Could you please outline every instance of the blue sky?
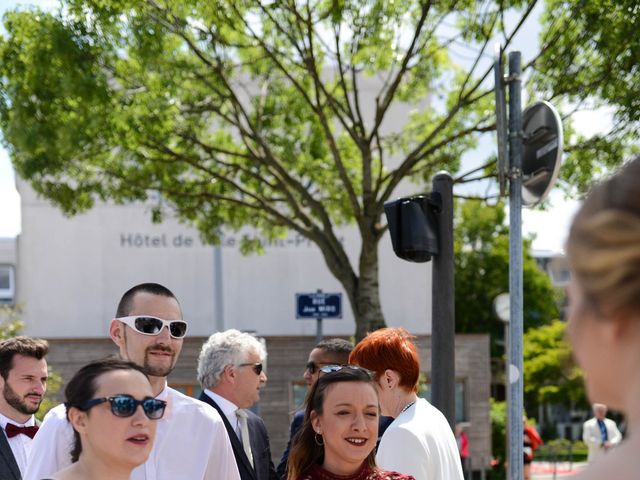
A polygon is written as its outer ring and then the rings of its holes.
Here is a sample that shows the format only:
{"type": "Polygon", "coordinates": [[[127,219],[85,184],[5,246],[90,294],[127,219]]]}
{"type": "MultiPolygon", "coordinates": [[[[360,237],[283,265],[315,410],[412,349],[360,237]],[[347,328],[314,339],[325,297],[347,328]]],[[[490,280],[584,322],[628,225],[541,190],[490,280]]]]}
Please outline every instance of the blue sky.
{"type": "MultiPolygon", "coordinates": [[[[560,251],[563,245],[569,222],[578,204],[574,201],[566,201],[561,192],[553,192],[550,201],[551,205],[548,211],[543,211],[523,209],[523,234],[536,233],[534,248],[538,250],[560,251]]],[[[15,187],[15,179],[14,174],[7,151],[0,145],[0,237],[13,237],[20,233],[20,199],[15,187]]],[[[523,60],[527,60],[527,50],[531,51],[530,45],[537,44],[537,34],[540,28],[535,22],[528,26],[516,43],[514,48],[520,48],[523,52],[523,60]]],[[[3,0],[0,9],[0,14],[7,10],[11,10],[18,6],[35,5],[45,9],[54,9],[58,4],[57,0],[22,1],[10,0],[3,0]]],[[[578,124],[582,126],[585,130],[602,123],[592,119],[592,114],[601,119],[597,112],[591,112],[578,119],[578,124]]]]}

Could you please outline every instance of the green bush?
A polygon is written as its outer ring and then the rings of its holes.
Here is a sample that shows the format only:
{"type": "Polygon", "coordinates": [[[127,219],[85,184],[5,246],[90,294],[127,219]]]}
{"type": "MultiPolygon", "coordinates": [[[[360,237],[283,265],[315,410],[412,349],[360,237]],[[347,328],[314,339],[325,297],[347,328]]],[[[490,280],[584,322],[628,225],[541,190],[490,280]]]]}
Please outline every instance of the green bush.
{"type": "Polygon", "coordinates": [[[506,445],[507,407],[506,402],[500,402],[490,398],[490,405],[491,432],[493,457],[494,461],[492,470],[489,473],[488,478],[492,480],[502,480],[506,478],[505,462],[506,458],[506,445]]]}
{"type": "Polygon", "coordinates": [[[536,460],[547,461],[558,461],[577,462],[586,461],[587,455],[587,446],[581,441],[572,442],[567,439],[556,439],[550,441],[538,449],[535,456],[536,460]]]}

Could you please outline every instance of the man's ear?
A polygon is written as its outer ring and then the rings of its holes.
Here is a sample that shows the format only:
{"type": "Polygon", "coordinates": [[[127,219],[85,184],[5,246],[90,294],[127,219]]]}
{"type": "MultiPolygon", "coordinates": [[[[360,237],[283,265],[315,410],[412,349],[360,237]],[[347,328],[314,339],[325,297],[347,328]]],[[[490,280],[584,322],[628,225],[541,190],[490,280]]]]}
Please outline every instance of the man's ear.
{"type": "Polygon", "coordinates": [[[74,407],[70,408],[68,413],[69,417],[69,422],[78,433],[82,434],[86,432],[88,421],[87,412],[82,411],[74,407]]]}
{"type": "Polygon", "coordinates": [[[116,319],[112,319],[109,326],[109,334],[112,340],[118,347],[122,347],[124,345],[125,341],[124,324],[116,319]]]}
{"type": "Polygon", "coordinates": [[[221,380],[225,380],[233,384],[235,383],[237,376],[237,372],[236,368],[232,365],[226,365],[223,370],[223,372],[221,376],[221,380]]]}

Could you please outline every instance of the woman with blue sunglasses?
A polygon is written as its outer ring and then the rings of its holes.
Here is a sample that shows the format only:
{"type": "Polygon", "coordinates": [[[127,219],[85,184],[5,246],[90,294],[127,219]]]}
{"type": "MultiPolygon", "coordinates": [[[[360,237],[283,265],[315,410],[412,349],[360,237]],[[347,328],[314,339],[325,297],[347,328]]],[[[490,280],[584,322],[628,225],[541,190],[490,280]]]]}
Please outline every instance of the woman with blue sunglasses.
{"type": "Polygon", "coordinates": [[[133,469],[147,460],[155,439],[156,421],[163,416],[166,402],[154,398],[149,380],[141,368],[132,363],[113,358],[108,358],[90,363],[79,370],[71,380],[65,389],[67,417],[74,429],[74,446],[71,454],[74,464],[55,474],[53,480],[86,480],[91,479],[128,480],[133,469]]]}

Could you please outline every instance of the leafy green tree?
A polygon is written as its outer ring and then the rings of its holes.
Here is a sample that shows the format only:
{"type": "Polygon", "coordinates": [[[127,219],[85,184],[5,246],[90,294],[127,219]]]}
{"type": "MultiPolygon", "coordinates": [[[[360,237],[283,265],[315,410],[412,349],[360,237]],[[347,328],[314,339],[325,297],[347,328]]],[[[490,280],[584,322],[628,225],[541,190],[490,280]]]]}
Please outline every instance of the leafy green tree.
{"type": "Polygon", "coordinates": [[[24,328],[24,324],[21,320],[22,309],[18,306],[4,305],[0,305],[0,340],[7,339],[19,335],[24,328]]]}
{"type": "Polygon", "coordinates": [[[555,320],[549,324],[536,329],[532,329],[524,334],[523,345],[524,392],[529,405],[546,404],[568,404],[572,407],[588,407],[588,403],[585,390],[583,373],[575,363],[572,357],[572,348],[565,338],[566,322],[555,320]]]}
{"type": "Polygon", "coordinates": [[[507,405],[505,401],[500,402],[492,398],[490,400],[490,412],[491,432],[492,450],[493,454],[492,469],[490,478],[493,480],[501,480],[506,478],[506,473],[505,464],[507,457],[506,441],[507,437],[507,405]]]}
{"type": "MultiPolygon", "coordinates": [[[[254,233],[244,235],[243,251],[260,250],[259,235],[270,240],[293,230],[318,246],[330,271],[344,288],[356,319],[356,338],[384,324],[379,298],[378,244],[386,229],[382,221],[383,204],[407,178],[421,184],[438,170],[459,171],[461,155],[478,144],[479,137],[495,129],[490,62],[486,51],[497,37],[507,49],[535,6],[537,1],[347,1],[310,0],[301,2],[145,0],[63,0],[60,12],[25,11],[5,15],[6,36],[0,42],[0,125],[15,168],[39,192],[71,215],[90,208],[96,200],[122,202],[145,200],[152,191],[161,192],[161,200],[152,213],[157,222],[168,212],[199,229],[204,241],[218,242],[222,228],[236,230],[249,225],[254,233]],[[351,262],[335,228],[354,223],[361,239],[358,258],[351,262]],[[478,54],[465,65],[458,64],[452,52],[462,44],[478,54]],[[390,118],[391,111],[406,111],[403,122],[390,118]]],[[[551,24],[540,48],[545,53],[570,33],[551,24]]],[[[548,81],[555,71],[542,72],[540,82],[559,100],[571,93],[566,86],[548,81]]],[[[580,172],[591,172],[598,156],[581,156],[580,172]]],[[[568,173],[570,180],[581,186],[590,178],[568,173]]],[[[488,158],[486,175],[495,175],[494,163],[488,158]]],[[[476,176],[461,174],[455,181],[469,181],[476,176]]],[[[584,89],[599,94],[593,84],[584,89]]],[[[628,144],[622,138],[618,151],[628,144]]],[[[598,148],[609,147],[606,138],[598,148]]]]}
{"type": "MultiPolygon", "coordinates": [[[[505,222],[505,209],[502,203],[492,206],[476,201],[459,201],[456,208],[456,228],[454,245],[455,267],[455,297],[456,331],[460,333],[491,333],[491,356],[495,358],[503,355],[504,325],[497,317],[493,307],[493,301],[496,296],[509,291],[509,243],[508,228],[505,222]]],[[[557,303],[558,295],[554,288],[548,275],[539,268],[530,252],[530,240],[525,240],[523,252],[523,290],[524,310],[523,325],[525,331],[548,324],[559,316],[557,303]]]]}
{"type": "MultiPolygon", "coordinates": [[[[640,71],[637,66],[640,55],[640,37],[636,34],[640,23],[640,11],[637,0],[583,0],[577,1],[547,0],[545,10],[541,18],[543,32],[541,43],[553,46],[542,50],[535,62],[534,81],[538,93],[550,99],[556,97],[570,103],[575,110],[589,110],[600,107],[615,106],[612,125],[610,129],[589,138],[572,128],[568,128],[569,148],[571,162],[565,162],[562,169],[562,178],[570,184],[586,185],[602,171],[618,165],[620,159],[630,154],[627,148],[630,138],[637,138],[637,130],[640,119],[640,71]],[[593,157],[599,160],[594,169],[590,161],[593,157]]],[[[632,140],[634,152],[638,151],[637,140],[632,140]]]]}

